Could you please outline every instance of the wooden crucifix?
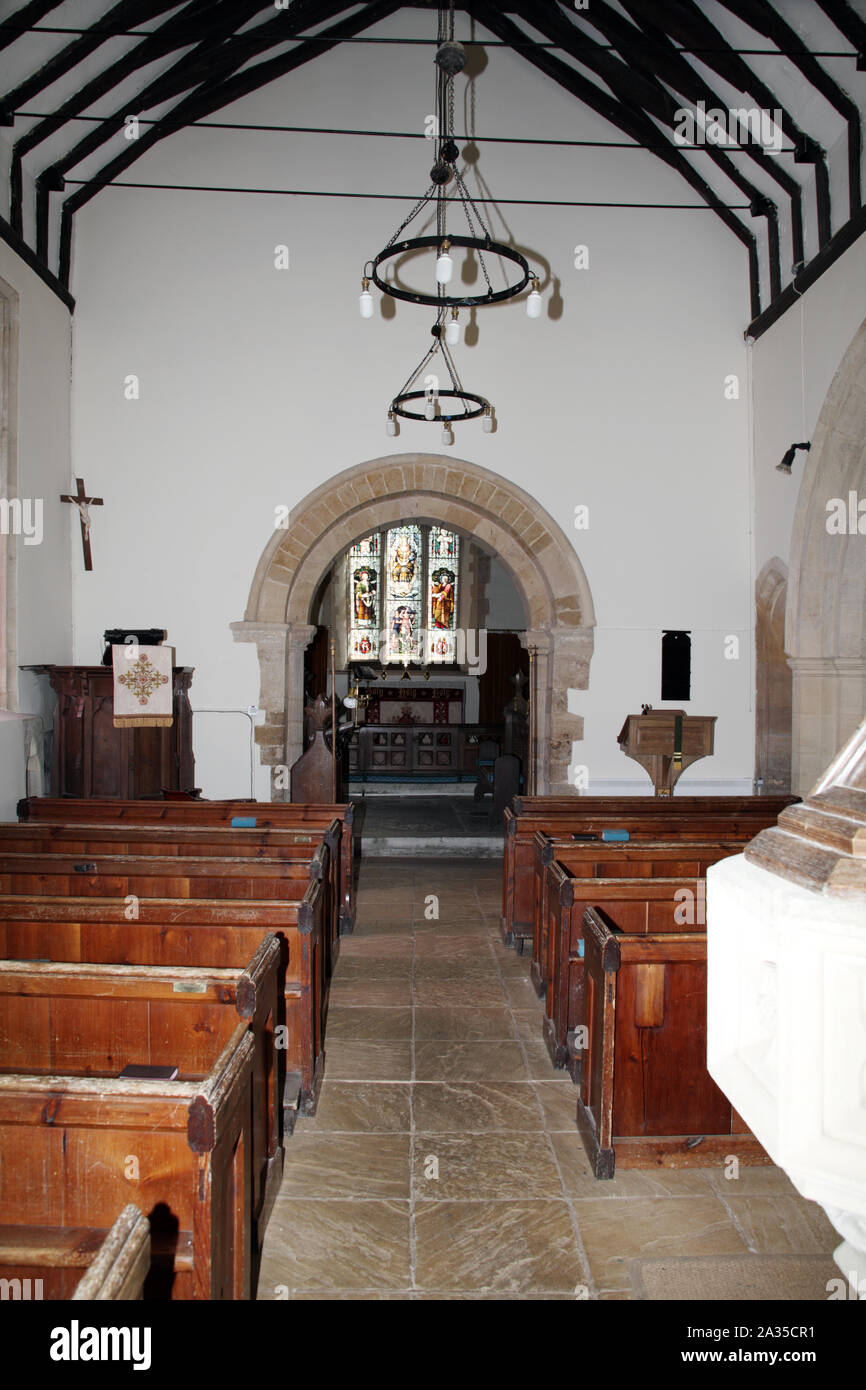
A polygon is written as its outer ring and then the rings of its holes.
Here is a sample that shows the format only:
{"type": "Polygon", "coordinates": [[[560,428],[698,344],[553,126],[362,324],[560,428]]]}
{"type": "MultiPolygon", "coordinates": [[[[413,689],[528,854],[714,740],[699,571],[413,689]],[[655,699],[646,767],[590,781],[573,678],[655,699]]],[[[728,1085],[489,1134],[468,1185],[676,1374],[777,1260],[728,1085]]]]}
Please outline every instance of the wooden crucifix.
{"type": "Polygon", "coordinates": [[[76,478],[76,495],[61,495],[60,501],[75,504],[79,511],[84,561],[84,567],[86,571],[93,571],[90,538],[90,531],[91,521],[89,511],[90,506],[104,504],[104,500],[99,497],[86,497],[84,482],[82,478],[76,478]]]}

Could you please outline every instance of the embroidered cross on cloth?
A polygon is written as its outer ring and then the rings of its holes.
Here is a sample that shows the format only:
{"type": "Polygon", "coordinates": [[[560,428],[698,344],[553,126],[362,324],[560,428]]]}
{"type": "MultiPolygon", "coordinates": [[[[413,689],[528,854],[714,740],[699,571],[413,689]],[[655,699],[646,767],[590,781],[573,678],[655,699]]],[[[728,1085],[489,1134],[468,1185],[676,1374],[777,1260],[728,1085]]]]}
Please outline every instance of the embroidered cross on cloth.
{"type": "Polygon", "coordinates": [[[174,648],[166,646],[140,646],[129,644],[112,646],[114,727],[171,727],[173,720],[173,690],[172,673],[174,648]]]}

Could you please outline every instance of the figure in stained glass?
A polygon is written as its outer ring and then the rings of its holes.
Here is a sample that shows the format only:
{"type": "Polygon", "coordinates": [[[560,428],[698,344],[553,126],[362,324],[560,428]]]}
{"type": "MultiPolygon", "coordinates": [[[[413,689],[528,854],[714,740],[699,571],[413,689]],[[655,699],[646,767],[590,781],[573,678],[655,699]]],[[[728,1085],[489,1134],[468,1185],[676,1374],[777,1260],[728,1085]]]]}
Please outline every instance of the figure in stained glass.
{"type": "Polygon", "coordinates": [[[355,622],[359,625],[368,626],[375,626],[377,621],[376,608],[376,594],[377,576],[375,571],[365,568],[354,571],[354,604],[355,622]]]}
{"type": "Polygon", "coordinates": [[[431,577],[431,619],[433,628],[449,630],[454,626],[454,595],[455,573],[448,569],[442,568],[435,571],[431,577]]]}

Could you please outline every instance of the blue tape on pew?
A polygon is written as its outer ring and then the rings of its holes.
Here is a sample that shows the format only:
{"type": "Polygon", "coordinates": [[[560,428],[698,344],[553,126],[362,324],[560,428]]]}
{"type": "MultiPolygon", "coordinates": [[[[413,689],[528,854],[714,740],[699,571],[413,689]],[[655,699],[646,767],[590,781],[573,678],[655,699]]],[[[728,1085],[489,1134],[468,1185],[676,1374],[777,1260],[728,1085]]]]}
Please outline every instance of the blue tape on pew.
{"type": "Polygon", "coordinates": [[[232,828],[255,828],[257,824],[256,817],[233,817],[230,823],[232,828]]]}
{"type": "Polygon", "coordinates": [[[578,955],[580,959],[584,958],[585,950],[585,943],[583,939],[578,942],[578,955]]]}
{"type": "Polygon", "coordinates": [[[627,830],[610,829],[612,830],[602,830],[602,840],[606,842],[610,842],[629,841],[630,835],[627,830]]]}

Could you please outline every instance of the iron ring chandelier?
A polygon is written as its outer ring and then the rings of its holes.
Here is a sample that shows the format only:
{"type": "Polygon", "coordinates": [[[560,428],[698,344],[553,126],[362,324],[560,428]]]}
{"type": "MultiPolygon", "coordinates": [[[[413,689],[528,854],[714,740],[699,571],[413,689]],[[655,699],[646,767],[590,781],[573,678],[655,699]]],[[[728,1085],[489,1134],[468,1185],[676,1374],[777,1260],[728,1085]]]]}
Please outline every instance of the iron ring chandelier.
{"type": "Polygon", "coordinates": [[[486,237],[450,234],[444,237],[433,235],[413,238],[394,243],[383,249],[365,269],[365,278],[370,280],[383,292],[394,298],[430,307],[469,307],[500,302],[516,297],[534,277],[524,256],[514,248],[486,237]],[[489,285],[486,293],[461,296],[443,294],[441,289],[434,295],[401,288],[392,281],[385,281],[378,274],[380,265],[407,252],[437,248],[445,255],[451,246],[474,249],[480,255],[485,253],[502,258],[518,266],[522,273],[519,283],[496,291],[489,285]]]}
{"type": "MultiPolygon", "coordinates": [[[[441,422],[450,422],[474,419],[490,413],[491,408],[489,402],[479,394],[455,388],[438,390],[435,394],[440,402],[444,399],[475,403],[475,409],[449,414],[440,412],[435,418],[441,422]]],[[[429,418],[427,414],[405,409],[405,403],[415,400],[428,400],[431,393],[422,389],[401,393],[394,398],[389,409],[390,413],[409,420],[426,422],[429,418]]]]}

